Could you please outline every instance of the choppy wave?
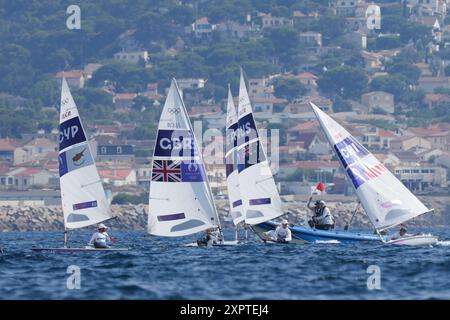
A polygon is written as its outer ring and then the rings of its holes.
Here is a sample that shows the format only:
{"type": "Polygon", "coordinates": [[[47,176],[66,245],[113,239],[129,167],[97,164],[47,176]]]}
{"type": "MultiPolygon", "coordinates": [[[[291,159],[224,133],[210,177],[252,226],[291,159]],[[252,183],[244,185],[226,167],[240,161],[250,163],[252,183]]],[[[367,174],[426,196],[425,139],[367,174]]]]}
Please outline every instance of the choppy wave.
{"type": "MultiPolygon", "coordinates": [[[[29,249],[36,246],[61,246],[62,233],[0,233],[0,244],[5,250],[0,256],[0,299],[450,299],[450,253],[448,240],[441,241],[437,247],[414,247],[392,246],[381,243],[326,244],[282,245],[265,245],[255,239],[247,244],[209,248],[195,248],[183,246],[196,238],[171,239],[148,237],[142,232],[113,232],[119,240],[116,246],[132,248],[127,252],[80,253],[74,254],[34,253],[29,249]],[[80,267],[80,289],[70,289],[67,284],[73,274],[67,274],[69,266],[80,267]],[[381,290],[369,288],[371,277],[380,275],[381,290]]],[[[84,246],[90,237],[89,233],[82,232],[74,234],[75,246],[84,246]]],[[[423,230],[437,235],[442,239],[450,239],[450,232],[442,229],[432,230],[423,230]]],[[[232,230],[226,234],[228,240],[235,237],[232,230]]]]}

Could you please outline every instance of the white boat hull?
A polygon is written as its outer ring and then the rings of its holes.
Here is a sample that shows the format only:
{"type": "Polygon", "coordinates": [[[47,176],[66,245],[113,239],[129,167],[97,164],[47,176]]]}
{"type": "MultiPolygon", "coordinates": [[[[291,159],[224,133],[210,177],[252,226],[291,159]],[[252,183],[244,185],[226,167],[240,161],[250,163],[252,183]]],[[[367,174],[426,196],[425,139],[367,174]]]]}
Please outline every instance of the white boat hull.
{"type": "Polygon", "coordinates": [[[83,248],[32,248],[32,251],[37,252],[65,252],[69,253],[84,252],[116,252],[127,251],[130,249],[126,248],[113,248],[99,249],[91,247],[87,247],[83,248]]]}
{"type": "Polygon", "coordinates": [[[387,243],[396,245],[417,246],[435,245],[438,241],[438,237],[437,236],[429,235],[417,235],[413,236],[410,236],[398,239],[388,241],[387,243]]]}

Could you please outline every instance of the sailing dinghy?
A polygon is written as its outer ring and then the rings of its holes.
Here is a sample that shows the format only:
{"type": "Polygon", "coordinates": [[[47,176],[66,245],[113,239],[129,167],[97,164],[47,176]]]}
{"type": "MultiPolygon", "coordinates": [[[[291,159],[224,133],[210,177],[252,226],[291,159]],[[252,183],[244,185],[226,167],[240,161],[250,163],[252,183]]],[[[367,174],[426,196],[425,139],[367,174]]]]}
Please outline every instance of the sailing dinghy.
{"type": "Polygon", "coordinates": [[[235,239],[238,240],[238,226],[245,222],[245,216],[242,199],[239,189],[238,161],[237,158],[237,136],[238,120],[235,106],[233,100],[230,87],[228,89],[227,113],[226,124],[226,148],[225,154],[226,178],[231,218],[236,228],[236,234],[235,239]]]}
{"type": "MultiPolygon", "coordinates": [[[[240,209],[244,214],[244,222],[249,225],[259,238],[264,241],[268,240],[264,234],[265,230],[260,229],[260,225],[284,215],[282,208],[282,202],[273,177],[272,172],[263,147],[260,138],[256,125],[248,92],[244,77],[243,70],[241,69],[239,94],[238,113],[238,120],[236,132],[237,140],[236,155],[239,187],[239,191],[241,198],[240,209]]],[[[291,243],[304,243],[305,241],[292,234],[292,239],[291,243]]],[[[272,230],[278,226],[273,222],[274,226],[272,230]]]]}
{"type": "Polygon", "coordinates": [[[400,245],[432,245],[438,243],[438,237],[430,235],[419,235],[407,236],[394,240],[388,240],[380,235],[380,232],[397,226],[409,220],[431,211],[416,197],[381,163],[345,129],[315,105],[311,103],[314,112],[319,121],[347,176],[351,181],[356,194],[375,229],[383,242],[400,245]]]}
{"type": "MultiPolygon", "coordinates": [[[[149,197],[148,231],[149,235],[168,237],[179,237],[191,235],[212,228],[218,228],[223,240],[221,225],[211,189],[206,175],[204,163],[195,138],[193,131],[185,106],[175,79],[173,79],[162,112],[158,127],[157,136],[154,149],[149,197]]],[[[219,245],[236,244],[222,241],[219,245]]],[[[196,242],[187,246],[197,246],[196,242]]]]}
{"type": "Polygon", "coordinates": [[[78,111],[65,78],[63,76],[62,83],[61,101],[60,110],[59,141],[59,165],[60,183],[62,207],[64,216],[64,248],[32,248],[33,251],[80,252],[89,252],[100,251],[104,252],[119,251],[125,251],[129,249],[125,248],[96,249],[92,247],[76,248],[70,248],[69,239],[69,231],[94,225],[113,218],[111,214],[108,202],[92,154],[90,146],[81,122],[78,111]]]}

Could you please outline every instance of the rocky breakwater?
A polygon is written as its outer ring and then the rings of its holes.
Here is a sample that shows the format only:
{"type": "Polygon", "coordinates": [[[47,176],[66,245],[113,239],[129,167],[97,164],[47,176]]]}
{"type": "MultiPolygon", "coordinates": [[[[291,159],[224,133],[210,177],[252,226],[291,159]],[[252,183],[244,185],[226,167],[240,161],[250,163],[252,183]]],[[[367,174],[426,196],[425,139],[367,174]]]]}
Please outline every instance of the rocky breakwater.
{"type": "MultiPolygon", "coordinates": [[[[0,232],[11,231],[63,231],[63,218],[61,206],[2,206],[0,210],[0,232]]],[[[142,204],[140,205],[111,205],[112,215],[117,218],[106,222],[111,228],[119,230],[146,230],[148,205],[142,204]]],[[[411,226],[432,227],[450,227],[450,197],[437,197],[425,196],[419,198],[430,208],[434,208],[436,213],[420,216],[407,224],[411,226]]],[[[325,197],[324,197],[336,220],[336,228],[341,229],[349,222],[356,206],[355,197],[325,197]]],[[[285,201],[283,211],[290,214],[286,216],[293,224],[307,226],[307,222],[310,218],[312,213],[306,208],[306,199],[300,198],[285,201]]],[[[228,213],[229,209],[227,200],[221,200],[216,203],[223,227],[231,229],[232,223],[228,213]]],[[[373,228],[361,207],[354,217],[352,223],[352,228],[373,228]]]]}
{"type": "MultiPolygon", "coordinates": [[[[64,229],[63,220],[63,214],[60,206],[23,206],[19,207],[13,206],[2,206],[0,209],[0,232],[13,231],[60,231],[64,229]]],[[[116,218],[108,221],[107,223],[111,228],[123,230],[144,230],[147,222],[147,205],[127,205],[115,206],[111,206],[112,214],[116,218]]]]}

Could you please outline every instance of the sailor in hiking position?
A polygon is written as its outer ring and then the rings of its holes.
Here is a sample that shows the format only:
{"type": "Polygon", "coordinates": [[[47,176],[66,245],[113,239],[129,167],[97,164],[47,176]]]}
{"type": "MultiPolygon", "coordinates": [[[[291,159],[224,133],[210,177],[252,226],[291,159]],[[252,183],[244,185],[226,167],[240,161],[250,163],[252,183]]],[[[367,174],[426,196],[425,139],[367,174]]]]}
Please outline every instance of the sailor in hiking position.
{"type": "Polygon", "coordinates": [[[198,247],[199,246],[208,246],[222,243],[223,241],[219,228],[208,228],[205,235],[202,239],[197,240],[198,247]]]}
{"type": "Polygon", "coordinates": [[[292,235],[291,231],[288,227],[288,222],[285,218],[280,225],[274,230],[269,231],[264,233],[267,239],[268,240],[281,243],[287,243],[291,241],[292,241],[292,235]]]}
{"type": "Polygon", "coordinates": [[[89,245],[93,245],[95,247],[93,248],[101,249],[105,249],[110,248],[107,244],[107,242],[111,241],[112,239],[105,230],[109,229],[102,223],[98,226],[98,231],[93,234],[89,243],[89,245]]]}
{"type": "Polygon", "coordinates": [[[334,229],[335,224],[334,219],[328,207],[326,207],[324,200],[316,201],[314,206],[311,206],[312,197],[310,197],[307,206],[310,210],[314,212],[314,215],[311,220],[308,221],[309,226],[316,229],[321,230],[329,230],[334,229]]]}
{"type": "Polygon", "coordinates": [[[399,231],[390,237],[390,240],[395,240],[409,236],[411,235],[407,234],[407,227],[402,225],[399,231]]]}

